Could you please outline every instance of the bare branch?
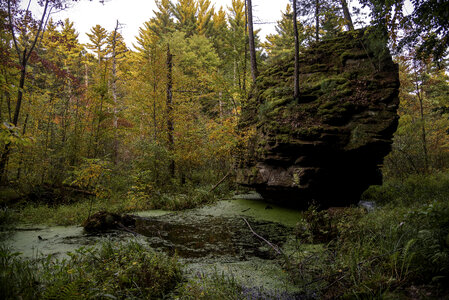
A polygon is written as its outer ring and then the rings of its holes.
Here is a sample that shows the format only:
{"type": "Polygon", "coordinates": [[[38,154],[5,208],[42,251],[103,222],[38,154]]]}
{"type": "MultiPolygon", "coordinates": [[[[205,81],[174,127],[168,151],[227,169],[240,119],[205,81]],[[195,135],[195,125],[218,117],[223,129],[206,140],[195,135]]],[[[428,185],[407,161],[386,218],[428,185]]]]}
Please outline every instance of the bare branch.
{"type": "Polygon", "coordinates": [[[44,24],[44,21],[46,14],[49,2],[49,0],[46,0],[45,5],[44,11],[42,14],[42,16],[39,24],[39,28],[36,34],[35,38],[26,58],[26,60],[27,62],[30,57],[32,52],[39,38],[39,36],[44,24]]]}
{"type": "Polygon", "coordinates": [[[273,244],[261,236],[256,233],[252,228],[249,223],[246,219],[242,217],[242,218],[248,226],[252,233],[257,237],[265,242],[271,247],[274,249],[277,254],[283,254],[280,248],[277,246],[273,244]]]}
{"type": "Polygon", "coordinates": [[[10,4],[11,0],[8,0],[8,15],[9,19],[10,27],[11,32],[14,44],[19,60],[19,63],[21,60],[20,49],[19,49],[16,38],[14,29],[14,25],[12,21],[12,16],[10,4]]]}

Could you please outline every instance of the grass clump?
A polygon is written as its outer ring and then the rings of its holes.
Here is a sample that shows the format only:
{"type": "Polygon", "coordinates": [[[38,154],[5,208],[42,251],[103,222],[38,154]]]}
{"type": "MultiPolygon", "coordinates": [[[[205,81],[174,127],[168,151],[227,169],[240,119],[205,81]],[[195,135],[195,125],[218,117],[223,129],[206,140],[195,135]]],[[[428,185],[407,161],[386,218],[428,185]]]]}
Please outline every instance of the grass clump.
{"type": "Polygon", "coordinates": [[[31,260],[23,260],[19,258],[17,253],[12,253],[4,248],[0,250],[0,294],[6,299],[98,299],[102,298],[117,299],[133,298],[146,299],[161,298],[173,292],[182,279],[181,266],[175,257],[169,257],[163,254],[155,252],[138,243],[116,244],[109,242],[97,249],[91,248],[81,248],[70,254],[71,259],[59,261],[50,257],[31,260]]]}
{"type": "Polygon", "coordinates": [[[179,298],[187,300],[204,299],[243,299],[242,291],[243,291],[242,287],[235,281],[233,277],[226,276],[223,274],[219,274],[215,272],[211,275],[205,275],[199,272],[195,277],[191,278],[181,286],[179,287],[178,292],[179,298]]]}

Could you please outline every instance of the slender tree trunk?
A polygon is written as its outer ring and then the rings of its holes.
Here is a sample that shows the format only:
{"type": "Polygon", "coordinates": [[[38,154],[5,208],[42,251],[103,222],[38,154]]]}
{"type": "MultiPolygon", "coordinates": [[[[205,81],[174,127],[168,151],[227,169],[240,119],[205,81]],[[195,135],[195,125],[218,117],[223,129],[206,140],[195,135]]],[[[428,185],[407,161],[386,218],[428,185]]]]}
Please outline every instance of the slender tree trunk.
{"type": "MultiPolygon", "coordinates": [[[[20,179],[23,162],[23,160],[22,158],[19,162],[19,164],[17,172],[17,176],[16,178],[18,182],[20,179]]],[[[27,124],[29,116],[29,114],[26,114],[26,118],[25,119],[23,128],[22,132],[22,136],[24,136],[26,133],[27,124]]],[[[23,154],[23,150],[22,149],[21,154],[23,154]]]]}
{"type": "Polygon", "coordinates": [[[88,66],[86,61],[85,66],[85,75],[84,73],[85,79],[85,87],[86,91],[88,90],[89,82],[89,75],[88,77],[89,72],[87,71],[89,71],[88,66]]]}
{"type": "Polygon", "coordinates": [[[246,94],[246,77],[247,70],[248,50],[248,20],[247,5],[245,0],[245,38],[244,57],[243,77],[243,90],[246,94]]]}
{"type": "MultiPolygon", "coordinates": [[[[21,66],[20,78],[18,92],[17,101],[13,117],[13,122],[14,126],[17,126],[20,112],[21,105],[23,97],[23,91],[25,82],[26,72],[26,65],[27,65],[25,61],[24,60],[21,66]]],[[[26,55],[26,48],[23,52],[23,59],[25,59],[26,55]]]]}
{"type": "MultiPolygon", "coordinates": [[[[173,85],[172,70],[173,64],[172,59],[173,57],[170,51],[170,48],[168,44],[167,49],[167,63],[166,61],[167,67],[167,98],[166,102],[167,108],[167,121],[168,137],[168,141],[169,145],[168,146],[171,153],[173,156],[174,146],[174,138],[173,133],[174,135],[173,112],[173,94],[172,89],[173,85]]],[[[175,174],[175,162],[172,157],[169,165],[169,169],[171,177],[174,178],[175,174]]]]}
{"type": "Polygon", "coordinates": [[[66,120],[68,113],[69,115],[69,110],[72,94],[71,82],[69,78],[66,85],[67,87],[67,99],[65,100],[63,113],[61,121],[62,121],[62,135],[61,139],[62,147],[64,147],[66,140],[67,133],[67,129],[69,126],[67,118],[66,120]]]}
{"type": "Polygon", "coordinates": [[[5,183],[7,182],[6,171],[6,166],[7,164],[10,151],[10,143],[7,143],[4,148],[2,154],[0,158],[0,184],[5,183]]]}
{"type": "MultiPolygon", "coordinates": [[[[50,97],[49,103],[50,109],[48,115],[46,130],[46,135],[44,147],[44,155],[48,161],[49,157],[48,152],[49,145],[51,141],[50,142],[51,137],[50,136],[53,131],[52,121],[53,117],[54,119],[55,105],[52,105],[53,96],[51,94],[50,97]]],[[[47,170],[46,164],[42,169],[41,178],[41,184],[43,184],[45,179],[45,178],[47,170]]]]}
{"type": "Polygon", "coordinates": [[[112,94],[114,103],[114,107],[113,126],[114,130],[113,153],[113,160],[114,164],[117,164],[118,158],[118,108],[117,85],[116,86],[117,79],[117,75],[116,66],[117,62],[116,55],[117,57],[116,46],[117,32],[119,24],[118,20],[117,20],[115,29],[113,33],[112,46],[112,94]]]}
{"type": "MultiPolygon", "coordinates": [[[[23,97],[23,91],[25,82],[26,72],[26,53],[27,55],[26,48],[23,52],[22,64],[21,65],[20,78],[18,90],[17,101],[14,113],[12,122],[14,126],[17,126],[20,112],[21,105],[23,97]]],[[[0,182],[7,182],[6,175],[6,168],[7,162],[9,157],[11,144],[7,143],[5,146],[4,150],[0,159],[0,182]]]]}
{"type": "Polygon", "coordinates": [[[341,2],[342,8],[344,15],[344,17],[346,21],[347,30],[349,31],[353,31],[354,29],[353,23],[352,20],[348,7],[346,0],[340,0],[341,2]]]}
{"type": "MultiPolygon", "coordinates": [[[[6,99],[8,111],[8,118],[9,122],[12,122],[12,117],[11,100],[11,96],[9,92],[7,90],[6,93],[6,99]]],[[[6,73],[6,71],[4,75],[5,77],[5,82],[6,86],[9,86],[9,83],[8,78],[6,73]]]]}
{"type": "Polygon", "coordinates": [[[157,73],[156,62],[157,50],[155,47],[154,51],[153,60],[152,58],[153,64],[153,117],[153,139],[156,144],[157,141],[157,119],[156,115],[157,87],[157,73]]]}
{"type": "Polygon", "coordinates": [[[220,90],[219,95],[219,113],[220,121],[222,121],[223,116],[223,112],[222,97],[222,93],[220,90]]]}
{"type": "Polygon", "coordinates": [[[103,118],[103,113],[102,109],[103,107],[104,95],[101,95],[100,100],[100,104],[98,116],[98,121],[97,125],[95,141],[94,146],[94,157],[97,157],[98,155],[98,148],[100,137],[100,131],[101,125],[103,118]]]}
{"type": "MultiPolygon", "coordinates": [[[[237,56],[234,57],[233,66],[233,84],[235,88],[237,85],[237,56]]],[[[235,43],[233,46],[234,50],[233,48],[235,55],[237,52],[235,43]]]]}
{"type": "MultiPolygon", "coordinates": [[[[49,4],[49,0],[45,0],[44,10],[40,21],[39,26],[33,41],[28,51],[26,47],[21,51],[16,36],[15,31],[15,27],[13,21],[13,14],[11,8],[11,0],[7,0],[9,26],[11,33],[13,44],[18,56],[18,61],[21,67],[20,78],[18,89],[17,101],[12,122],[17,127],[19,117],[26,75],[26,68],[30,57],[34,49],[39,38],[41,32],[44,26],[44,20],[47,13],[48,6],[49,4]]],[[[7,143],[1,156],[0,161],[0,182],[6,182],[6,166],[10,152],[10,148],[11,144],[7,143]]],[[[22,38],[27,39],[24,35],[22,38]]]]}
{"type": "Polygon", "coordinates": [[[294,83],[294,99],[298,99],[300,93],[299,86],[299,40],[297,22],[297,4],[296,0],[294,0],[293,3],[293,24],[295,39],[295,58],[294,83]]]}
{"type": "Polygon", "coordinates": [[[70,163],[72,166],[75,165],[77,159],[78,149],[79,145],[78,144],[79,139],[80,141],[79,134],[80,121],[79,104],[79,95],[77,95],[76,98],[75,118],[74,135],[75,140],[74,143],[74,156],[73,154],[70,163]]]}
{"type": "Polygon", "coordinates": [[[320,26],[319,22],[320,4],[319,0],[315,0],[315,32],[315,36],[317,43],[319,40],[319,30],[320,26]]]}
{"type": "Polygon", "coordinates": [[[255,41],[253,24],[252,5],[252,0],[247,0],[248,27],[249,43],[250,58],[251,64],[251,70],[253,82],[253,84],[256,84],[256,82],[258,75],[255,46],[255,41]]]}
{"type": "Polygon", "coordinates": [[[417,97],[419,102],[420,109],[421,127],[421,133],[422,145],[424,154],[425,172],[427,172],[429,168],[429,162],[427,144],[427,135],[425,127],[424,107],[423,106],[423,95],[421,87],[418,82],[418,79],[416,82],[417,93],[417,97]]]}
{"type": "Polygon", "coordinates": [[[3,117],[2,112],[3,102],[5,98],[5,94],[7,92],[2,93],[0,100],[0,122],[4,121],[3,120],[3,117]]]}

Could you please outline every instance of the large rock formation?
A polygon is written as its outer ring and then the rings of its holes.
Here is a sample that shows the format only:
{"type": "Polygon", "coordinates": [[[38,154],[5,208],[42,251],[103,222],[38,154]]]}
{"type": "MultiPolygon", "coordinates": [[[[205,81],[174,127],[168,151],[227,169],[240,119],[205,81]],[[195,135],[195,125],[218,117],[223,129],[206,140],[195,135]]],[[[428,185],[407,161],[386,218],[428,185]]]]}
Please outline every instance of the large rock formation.
{"type": "Polygon", "coordinates": [[[369,185],[382,183],[380,168],[384,158],[391,150],[392,136],[397,127],[398,90],[399,84],[398,67],[393,62],[385,43],[372,29],[341,34],[334,39],[314,44],[302,54],[300,62],[301,98],[295,101],[292,96],[294,59],[280,59],[271,63],[259,77],[259,81],[243,110],[240,128],[244,135],[238,159],[237,182],[245,186],[253,187],[265,197],[278,202],[287,201],[298,206],[308,205],[312,200],[323,206],[337,206],[358,203],[361,194],[369,185]]]}

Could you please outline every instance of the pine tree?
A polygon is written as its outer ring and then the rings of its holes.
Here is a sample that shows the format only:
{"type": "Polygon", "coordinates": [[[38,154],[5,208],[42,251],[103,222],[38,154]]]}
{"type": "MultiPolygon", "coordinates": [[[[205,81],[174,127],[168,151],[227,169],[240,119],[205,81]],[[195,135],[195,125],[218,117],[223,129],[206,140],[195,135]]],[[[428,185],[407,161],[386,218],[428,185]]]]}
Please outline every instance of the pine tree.
{"type": "Polygon", "coordinates": [[[210,0],[198,0],[197,29],[199,35],[203,35],[207,37],[212,37],[213,28],[213,24],[212,22],[214,14],[214,8],[211,4],[210,0]]]}
{"type": "Polygon", "coordinates": [[[180,0],[177,4],[173,5],[172,12],[176,20],[176,29],[185,32],[188,37],[198,32],[197,16],[198,4],[193,0],[180,0]]]}
{"type": "Polygon", "coordinates": [[[160,38],[169,33],[173,32],[175,27],[174,22],[172,16],[172,5],[170,0],[156,0],[155,3],[158,9],[159,10],[153,10],[155,17],[151,18],[150,23],[150,27],[153,32],[160,38]]]}
{"type": "Polygon", "coordinates": [[[246,72],[245,68],[246,64],[245,62],[246,54],[247,35],[245,30],[246,26],[245,13],[245,4],[243,0],[232,0],[231,5],[228,9],[229,10],[228,17],[229,22],[230,26],[229,33],[228,46],[231,54],[232,72],[233,80],[233,84],[241,90],[243,89],[243,81],[245,80],[243,77],[246,72]]]}
{"type": "MultiPolygon", "coordinates": [[[[270,59],[287,56],[291,56],[293,54],[294,44],[293,14],[291,5],[288,3],[285,10],[282,14],[282,19],[278,21],[275,28],[276,34],[267,35],[266,40],[267,40],[263,45],[269,55],[270,59]]],[[[299,42],[300,44],[306,39],[305,30],[302,24],[298,21],[299,42]]]]}
{"type": "Polygon", "coordinates": [[[253,28],[252,4],[252,0],[246,0],[247,6],[247,15],[248,19],[247,20],[248,28],[249,48],[250,56],[251,68],[251,72],[253,83],[255,86],[258,75],[258,68],[256,56],[255,36],[255,32],[253,28]]]}
{"type": "Polygon", "coordinates": [[[304,24],[314,29],[315,35],[315,40],[317,41],[322,38],[326,39],[335,36],[337,33],[342,31],[343,24],[347,23],[344,19],[341,3],[339,0],[295,0],[297,5],[297,12],[300,17],[304,17],[300,20],[304,20],[304,24]]]}
{"type": "Polygon", "coordinates": [[[96,25],[95,27],[91,28],[91,33],[87,33],[88,38],[92,42],[87,44],[88,49],[94,50],[97,56],[98,64],[100,64],[104,59],[107,54],[106,46],[107,44],[107,39],[108,35],[107,30],[100,26],[101,25],[96,25]]]}
{"type": "Polygon", "coordinates": [[[221,59],[225,59],[224,58],[226,51],[226,41],[229,34],[229,30],[226,18],[226,13],[221,6],[220,9],[213,15],[212,20],[212,27],[211,32],[212,30],[211,38],[214,44],[216,50],[221,59]]]}

